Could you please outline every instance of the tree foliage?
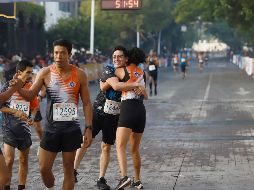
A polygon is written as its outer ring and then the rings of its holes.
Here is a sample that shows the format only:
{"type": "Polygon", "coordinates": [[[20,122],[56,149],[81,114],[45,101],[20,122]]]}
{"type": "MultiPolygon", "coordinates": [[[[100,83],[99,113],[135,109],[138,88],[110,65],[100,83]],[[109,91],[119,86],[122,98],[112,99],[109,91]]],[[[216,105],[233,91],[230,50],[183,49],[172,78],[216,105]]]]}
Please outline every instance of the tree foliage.
{"type": "Polygon", "coordinates": [[[45,13],[44,8],[35,4],[26,2],[18,2],[17,5],[17,14],[22,13],[24,17],[24,21],[27,25],[32,19],[35,20],[36,18],[36,21],[40,22],[44,21],[45,13]]]}
{"type": "Polygon", "coordinates": [[[254,41],[251,37],[253,35],[254,23],[253,25],[254,13],[253,14],[254,6],[254,1],[250,0],[191,0],[191,4],[189,0],[178,0],[174,13],[177,23],[186,23],[193,22],[199,19],[203,21],[211,21],[215,24],[213,28],[209,28],[224,41],[232,45],[232,40],[235,40],[239,46],[239,38],[252,45],[254,41]],[[225,33],[223,36],[223,32],[230,32],[230,36],[232,37],[229,43],[229,39],[224,39],[229,37],[225,33]],[[223,31],[218,30],[215,32],[216,28],[218,29],[219,25],[223,31]],[[233,30],[230,31],[230,26],[233,30]],[[222,23],[218,25],[219,21],[222,23]]]}
{"type": "MultiPolygon", "coordinates": [[[[174,24],[174,19],[172,15],[173,5],[173,0],[162,0],[158,1],[142,0],[142,9],[133,11],[127,10],[100,10],[100,1],[97,0],[95,4],[95,48],[98,48],[103,51],[110,51],[115,45],[121,44],[129,48],[136,45],[136,41],[137,31],[139,31],[141,35],[141,46],[147,49],[152,48],[156,48],[158,37],[160,31],[166,36],[170,34],[163,33],[163,31],[167,30],[168,26],[175,27],[179,30],[179,26],[174,24]]],[[[52,39],[57,36],[66,37],[88,48],[90,31],[90,27],[91,1],[83,0],[80,7],[80,19],[69,19],[61,20],[58,25],[54,26],[49,33],[52,39]],[[74,35],[71,27],[75,29],[78,34],[74,35]],[[86,37],[78,36],[82,35],[86,37]],[[82,40],[82,43],[79,41],[82,40]]],[[[163,40],[167,38],[163,36],[162,40],[162,44],[173,44],[163,40]]],[[[174,27],[170,29],[176,30],[174,27]]]]}
{"type": "Polygon", "coordinates": [[[84,47],[88,47],[89,45],[90,34],[89,31],[89,24],[86,20],[82,19],[70,18],[66,18],[68,19],[60,19],[57,25],[55,25],[49,29],[48,34],[49,43],[52,44],[52,42],[56,39],[62,38],[71,40],[74,44],[75,44],[76,48],[84,47]]]}

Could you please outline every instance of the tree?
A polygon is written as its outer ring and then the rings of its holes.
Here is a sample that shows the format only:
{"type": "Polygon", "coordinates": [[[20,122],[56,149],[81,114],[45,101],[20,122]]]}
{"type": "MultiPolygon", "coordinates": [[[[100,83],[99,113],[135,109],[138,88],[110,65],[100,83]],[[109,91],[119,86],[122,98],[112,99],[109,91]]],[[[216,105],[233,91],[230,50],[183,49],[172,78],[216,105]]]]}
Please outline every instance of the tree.
{"type": "MultiPolygon", "coordinates": [[[[141,47],[147,50],[151,48],[157,48],[158,36],[159,32],[161,32],[162,36],[161,44],[170,47],[172,46],[177,47],[172,43],[179,43],[180,40],[176,41],[174,40],[177,36],[179,39],[183,36],[176,35],[180,30],[180,26],[175,23],[172,13],[174,8],[173,0],[162,0],[158,1],[144,0],[142,2],[142,9],[138,10],[109,10],[105,11],[100,9],[100,1],[95,1],[95,48],[97,48],[104,52],[111,52],[114,46],[121,44],[128,48],[136,46],[136,32],[139,31],[141,35],[141,47]]],[[[72,40],[80,46],[81,45],[85,46],[85,48],[89,48],[90,26],[90,14],[91,1],[81,0],[79,19],[66,19],[61,21],[49,31],[49,35],[52,40],[56,36],[67,37],[72,40]],[[75,33],[71,31],[75,29],[75,33]]]]}
{"type": "Polygon", "coordinates": [[[229,36],[222,36],[218,34],[215,30],[219,25],[229,32],[229,27],[234,30],[234,33],[231,29],[231,39],[223,40],[233,45],[232,40],[235,40],[237,45],[239,45],[238,39],[242,39],[244,42],[248,41],[248,43],[253,45],[254,41],[251,37],[253,33],[254,26],[253,22],[254,16],[253,9],[254,11],[254,1],[248,0],[204,0],[193,0],[190,4],[190,0],[178,0],[174,13],[177,23],[187,23],[192,22],[200,18],[204,21],[211,21],[217,24],[214,27],[211,31],[215,32],[220,39],[226,38],[229,36]],[[221,23],[218,25],[219,21],[221,23]],[[226,21],[227,27],[225,24],[226,21]]]}

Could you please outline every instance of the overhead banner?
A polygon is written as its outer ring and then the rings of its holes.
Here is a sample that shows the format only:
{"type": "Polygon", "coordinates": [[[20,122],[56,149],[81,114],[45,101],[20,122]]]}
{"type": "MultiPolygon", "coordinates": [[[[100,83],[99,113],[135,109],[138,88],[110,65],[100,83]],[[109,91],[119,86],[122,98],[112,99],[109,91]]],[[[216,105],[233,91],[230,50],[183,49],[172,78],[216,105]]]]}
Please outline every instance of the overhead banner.
{"type": "MultiPolygon", "coordinates": [[[[4,3],[0,3],[0,17],[8,18],[13,19],[17,18],[16,17],[16,3],[4,3]]],[[[0,1],[1,2],[1,0],[0,1]]]]}

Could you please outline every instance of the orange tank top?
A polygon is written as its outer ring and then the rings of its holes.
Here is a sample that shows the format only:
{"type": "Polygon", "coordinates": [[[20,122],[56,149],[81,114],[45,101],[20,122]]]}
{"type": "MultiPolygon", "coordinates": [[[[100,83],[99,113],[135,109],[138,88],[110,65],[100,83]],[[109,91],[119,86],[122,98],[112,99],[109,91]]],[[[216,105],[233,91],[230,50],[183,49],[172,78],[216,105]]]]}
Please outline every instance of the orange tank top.
{"type": "MultiPolygon", "coordinates": [[[[135,65],[130,65],[126,67],[126,68],[128,72],[128,73],[125,74],[129,74],[129,78],[127,82],[136,82],[139,78],[143,78],[138,82],[145,86],[144,78],[144,74],[143,70],[135,65]]],[[[133,99],[140,99],[142,95],[138,95],[132,90],[128,90],[130,91],[122,91],[122,98],[121,98],[122,100],[133,99]]]]}

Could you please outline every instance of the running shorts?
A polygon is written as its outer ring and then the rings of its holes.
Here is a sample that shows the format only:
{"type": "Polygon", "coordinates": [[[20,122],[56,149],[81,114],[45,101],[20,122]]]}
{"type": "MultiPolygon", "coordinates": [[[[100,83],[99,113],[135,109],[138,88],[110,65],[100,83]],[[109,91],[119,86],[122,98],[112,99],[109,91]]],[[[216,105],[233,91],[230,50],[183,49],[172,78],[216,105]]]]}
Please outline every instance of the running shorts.
{"type": "Polygon", "coordinates": [[[38,122],[42,121],[42,116],[40,110],[38,110],[35,115],[34,118],[34,122],[38,122]]]}
{"type": "Polygon", "coordinates": [[[100,131],[101,129],[102,133],[102,141],[106,144],[114,145],[116,137],[116,132],[119,116],[120,115],[105,114],[107,113],[101,114],[99,114],[95,112],[93,114],[92,133],[94,139],[100,131]]]}
{"type": "Polygon", "coordinates": [[[143,101],[134,99],[128,99],[130,100],[126,100],[122,101],[121,106],[120,116],[119,118],[118,127],[124,127],[132,129],[133,132],[136,133],[143,133],[145,128],[146,120],[146,112],[145,107],[143,103],[143,101]]]}
{"type": "Polygon", "coordinates": [[[155,82],[156,80],[157,82],[157,74],[158,76],[157,72],[158,74],[157,70],[153,71],[149,71],[149,76],[151,76],[155,82]]]}
{"type": "Polygon", "coordinates": [[[186,71],[186,64],[181,64],[180,67],[181,67],[181,71],[184,72],[186,71]]]}
{"type": "Polygon", "coordinates": [[[13,147],[18,149],[19,150],[24,150],[30,147],[32,144],[31,136],[28,134],[24,136],[18,138],[14,133],[13,135],[13,132],[9,130],[5,130],[3,134],[3,141],[4,143],[9,145],[13,147]]]}
{"type": "Polygon", "coordinates": [[[44,131],[42,137],[40,144],[40,147],[48,151],[53,152],[71,152],[76,150],[81,147],[83,140],[82,134],[80,129],[76,130],[68,132],[63,132],[51,133],[47,131],[44,131]]]}

